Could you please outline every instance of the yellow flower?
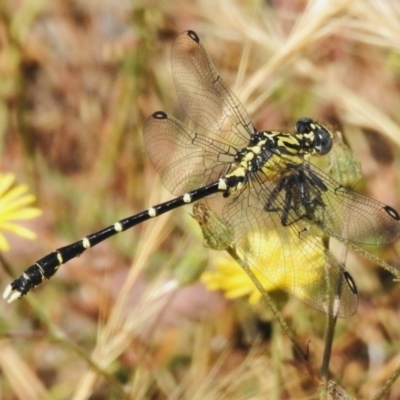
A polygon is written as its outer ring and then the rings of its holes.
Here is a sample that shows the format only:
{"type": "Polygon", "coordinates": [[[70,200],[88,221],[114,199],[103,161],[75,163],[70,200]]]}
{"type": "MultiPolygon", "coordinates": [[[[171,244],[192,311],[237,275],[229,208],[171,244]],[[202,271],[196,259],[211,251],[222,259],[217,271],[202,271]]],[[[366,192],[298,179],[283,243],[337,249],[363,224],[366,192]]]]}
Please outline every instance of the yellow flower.
{"type": "MultiPolygon", "coordinates": [[[[215,257],[214,268],[210,271],[205,271],[201,277],[201,281],[204,283],[208,290],[219,290],[223,291],[226,298],[231,299],[247,296],[249,296],[249,302],[252,304],[259,302],[262,296],[255,286],[249,276],[232,257],[225,253],[226,254],[219,254],[215,257]]],[[[267,291],[275,290],[276,286],[262,276],[259,271],[252,267],[250,267],[251,270],[265,289],[267,291]]]]}
{"type": "MultiPolygon", "coordinates": [[[[14,220],[27,220],[35,218],[41,214],[41,211],[37,208],[30,205],[35,201],[35,197],[28,193],[28,185],[14,185],[15,177],[12,173],[6,174],[0,174],[0,230],[5,230],[28,239],[33,239],[37,237],[32,231],[15,223],[14,220]]],[[[8,251],[10,247],[4,235],[0,231],[0,251],[8,251]]]]}
{"type": "MultiPolygon", "coordinates": [[[[250,269],[266,291],[273,291],[279,289],[293,293],[296,286],[296,296],[301,299],[309,297],[310,283],[318,285],[321,278],[321,269],[325,262],[324,248],[315,244],[315,238],[310,241],[306,238],[301,239],[295,234],[289,235],[290,246],[282,244],[282,239],[277,231],[272,230],[261,236],[257,246],[257,241],[250,237],[248,238],[253,245],[254,253],[260,255],[252,262],[259,268],[250,267],[250,269]],[[296,260],[303,260],[300,262],[317,267],[313,271],[311,267],[303,285],[301,272],[294,277],[294,268],[302,269],[301,265],[289,267],[296,260]],[[273,283],[268,279],[268,274],[274,274],[273,283]],[[287,252],[290,252],[290,257],[287,257],[287,252]],[[307,245],[307,252],[303,251],[307,245]],[[269,249],[266,252],[260,249],[269,249]],[[264,275],[259,271],[265,271],[264,275]],[[296,278],[296,284],[292,280],[296,278]]],[[[202,273],[201,280],[209,290],[222,290],[227,298],[231,299],[245,296],[249,296],[249,302],[253,304],[259,302],[262,296],[249,276],[233,258],[223,254],[215,256],[214,269],[202,273]]]]}

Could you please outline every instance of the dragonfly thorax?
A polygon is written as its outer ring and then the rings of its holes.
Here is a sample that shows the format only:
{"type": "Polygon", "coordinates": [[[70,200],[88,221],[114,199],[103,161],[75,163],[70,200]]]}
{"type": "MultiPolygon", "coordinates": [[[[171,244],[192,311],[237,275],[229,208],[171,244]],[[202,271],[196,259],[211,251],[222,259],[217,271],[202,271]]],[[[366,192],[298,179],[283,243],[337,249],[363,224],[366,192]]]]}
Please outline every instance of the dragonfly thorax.
{"type": "Polygon", "coordinates": [[[235,162],[231,171],[227,176],[243,177],[230,192],[240,189],[243,185],[252,175],[261,171],[265,178],[275,180],[278,178],[278,173],[284,170],[303,163],[305,157],[309,155],[325,155],[332,149],[332,133],[323,126],[315,122],[309,118],[302,118],[297,121],[295,134],[286,133],[278,131],[261,131],[253,134],[247,147],[237,150],[234,160],[235,162]]]}
{"type": "Polygon", "coordinates": [[[262,170],[267,176],[271,172],[281,170],[291,164],[297,164],[302,162],[303,157],[311,152],[308,138],[309,134],[305,133],[296,135],[275,131],[258,132],[252,136],[248,147],[238,150],[235,156],[235,168],[243,169],[247,173],[255,173],[262,170]]]}

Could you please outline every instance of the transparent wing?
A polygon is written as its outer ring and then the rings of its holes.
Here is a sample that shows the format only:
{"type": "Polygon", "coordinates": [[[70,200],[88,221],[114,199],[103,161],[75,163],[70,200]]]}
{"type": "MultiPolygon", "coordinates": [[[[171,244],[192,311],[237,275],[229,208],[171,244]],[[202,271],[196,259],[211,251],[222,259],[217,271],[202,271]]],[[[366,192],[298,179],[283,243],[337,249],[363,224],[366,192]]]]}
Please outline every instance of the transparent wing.
{"type": "Polygon", "coordinates": [[[199,188],[216,181],[222,176],[226,174],[233,160],[235,150],[228,145],[193,131],[177,120],[163,112],[159,111],[153,114],[146,122],[144,128],[144,141],[146,150],[151,160],[167,189],[177,196],[190,191],[199,188]]]}
{"type": "Polygon", "coordinates": [[[305,303],[321,311],[341,317],[349,317],[357,310],[357,292],[354,282],[343,265],[336,260],[323,245],[321,238],[315,237],[310,234],[304,222],[300,220],[286,227],[282,226],[279,213],[269,213],[264,210],[258,196],[258,191],[254,187],[245,191],[231,203],[224,207],[223,216],[229,226],[233,227],[234,235],[234,242],[240,254],[267,279],[279,288],[284,290],[293,295],[305,303]]]}
{"type": "Polygon", "coordinates": [[[377,245],[394,242],[400,235],[400,216],[396,210],[375,200],[356,193],[344,187],[327,174],[306,161],[293,159],[289,167],[283,164],[279,175],[279,160],[274,163],[274,172],[268,172],[267,166],[257,174],[253,176],[253,180],[259,181],[253,190],[257,190],[257,197],[261,207],[268,211],[280,214],[282,224],[289,225],[301,219],[310,223],[328,235],[349,240],[356,243],[377,245]],[[263,176],[263,172],[267,172],[268,178],[263,176]]]}
{"type": "Polygon", "coordinates": [[[356,243],[377,245],[394,242],[400,235],[400,217],[396,210],[384,204],[345,188],[329,176],[311,164],[305,163],[303,167],[308,169],[322,181],[326,187],[326,190],[321,190],[321,196],[324,207],[318,207],[314,215],[315,222],[323,231],[332,236],[347,239],[356,243]]]}
{"type": "Polygon", "coordinates": [[[234,94],[219,76],[197,34],[192,31],[186,31],[179,35],[172,47],[172,70],[178,96],[183,107],[190,119],[200,126],[213,133],[230,145],[241,148],[248,144],[250,137],[255,131],[252,121],[242,105],[234,94]]]}

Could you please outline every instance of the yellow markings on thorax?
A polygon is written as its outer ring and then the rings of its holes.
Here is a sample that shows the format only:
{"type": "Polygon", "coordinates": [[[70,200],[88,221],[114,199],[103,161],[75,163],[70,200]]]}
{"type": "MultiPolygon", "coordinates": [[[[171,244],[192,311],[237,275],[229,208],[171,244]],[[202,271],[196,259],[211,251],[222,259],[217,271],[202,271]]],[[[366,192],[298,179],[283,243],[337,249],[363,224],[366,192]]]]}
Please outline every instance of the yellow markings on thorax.
{"type": "Polygon", "coordinates": [[[249,161],[250,162],[255,156],[255,155],[251,148],[248,153],[246,153],[241,162],[240,165],[243,165],[245,167],[249,161]]]}
{"type": "Polygon", "coordinates": [[[301,147],[299,140],[295,136],[287,134],[285,135],[281,134],[278,138],[277,143],[278,147],[281,147],[287,150],[285,151],[294,155],[298,155],[300,151],[301,147]]]}
{"type": "Polygon", "coordinates": [[[248,169],[244,166],[242,166],[242,163],[230,173],[226,176],[229,177],[245,177],[247,173],[248,169]]]}
{"type": "MultiPolygon", "coordinates": [[[[226,175],[226,178],[233,177],[245,178],[250,173],[255,172],[262,172],[266,178],[272,180],[279,179],[279,173],[292,164],[300,164],[308,154],[304,147],[303,142],[312,141],[314,138],[314,132],[302,134],[301,137],[277,131],[264,132],[265,139],[259,140],[257,144],[248,147],[244,149],[242,157],[230,173],[226,175]],[[259,170],[261,165],[261,171],[259,170]]],[[[229,188],[230,193],[238,191],[246,184],[247,179],[243,179],[234,187],[229,188]]],[[[222,178],[220,182],[220,188],[225,187],[225,182],[222,178]]]]}
{"type": "Polygon", "coordinates": [[[265,141],[261,141],[257,144],[259,145],[254,146],[249,149],[252,153],[256,155],[261,153],[262,149],[262,147],[265,143],[267,141],[263,140],[265,141]]]}
{"type": "MultiPolygon", "coordinates": [[[[266,139],[258,142],[257,145],[250,147],[246,148],[247,152],[243,157],[239,165],[239,168],[243,168],[248,172],[252,170],[251,163],[251,161],[261,153],[264,145],[265,145],[267,141],[266,139]]],[[[241,176],[243,175],[238,175],[241,176]]]]}

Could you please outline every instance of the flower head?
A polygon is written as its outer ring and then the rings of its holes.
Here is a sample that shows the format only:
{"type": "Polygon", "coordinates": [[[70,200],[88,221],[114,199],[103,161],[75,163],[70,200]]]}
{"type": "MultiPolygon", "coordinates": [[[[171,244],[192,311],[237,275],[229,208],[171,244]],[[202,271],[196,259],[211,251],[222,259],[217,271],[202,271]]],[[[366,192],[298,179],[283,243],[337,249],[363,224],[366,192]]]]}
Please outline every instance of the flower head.
{"type": "MultiPolygon", "coordinates": [[[[8,231],[28,239],[33,239],[37,237],[32,231],[13,221],[23,220],[27,220],[35,218],[41,214],[41,210],[30,205],[35,201],[35,197],[31,194],[28,193],[28,185],[15,185],[15,177],[12,173],[4,174],[0,174],[0,230],[8,231]]],[[[8,251],[10,247],[8,242],[4,235],[0,232],[0,251],[8,251]]]]}
{"type": "Polygon", "coordinates": [[[202,230],[206,246],[216,250],[226,250],[236,258],[236,260],[227,254],[219,253],[214,259],[214,268],[201,274],[201,280],[209,290],[222,290],[228,299],[249,296],[249,303],[257,303],[262,297],[253,280],[256,279],[262,286],[266,292],[278,290],[283,290],[293,294],[300,299],[308,302],[313,289],[320,284],[325,275],[324,268],[326,264],[325,251],[321,238],[313,237],[305,232],[301,234],[295,229],[286,228],[279,230],[270,229],[260,232],[250,231],[240,239],[240,247],[236,248],[234,241],[233,228],[228,224],[216,213],[210,209],[206,201],[200,201],[193,206],[193,216],[198,222],[202,230]],[[250,271],[254,276],[252,277],[238,264],[245,263],[250,271]]]}

